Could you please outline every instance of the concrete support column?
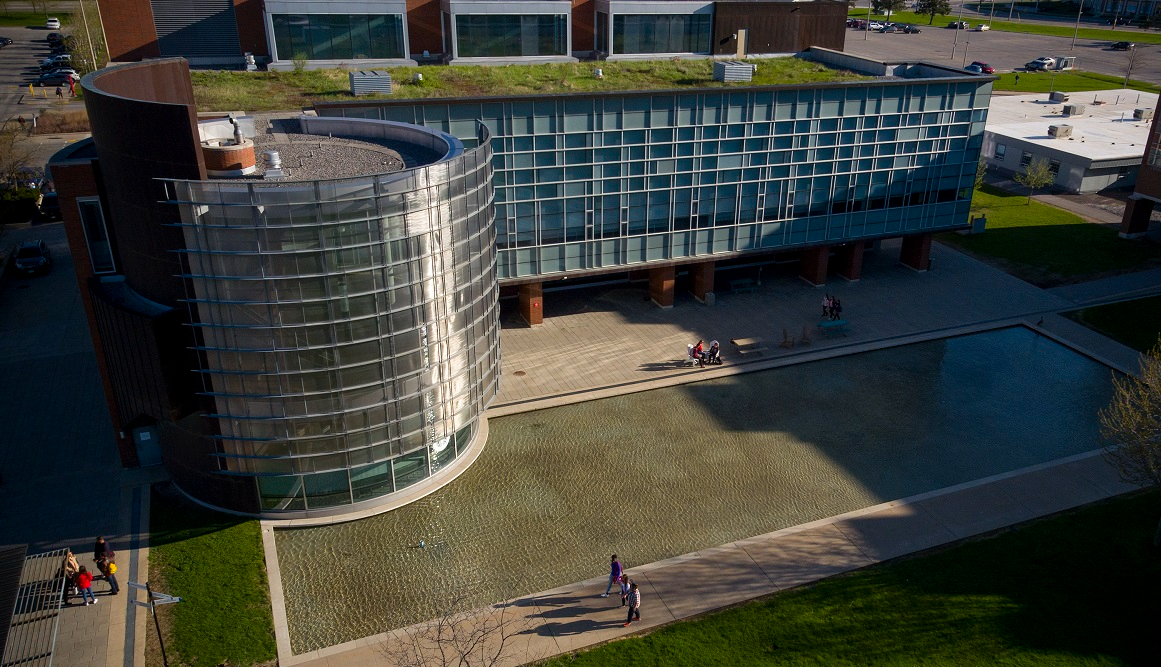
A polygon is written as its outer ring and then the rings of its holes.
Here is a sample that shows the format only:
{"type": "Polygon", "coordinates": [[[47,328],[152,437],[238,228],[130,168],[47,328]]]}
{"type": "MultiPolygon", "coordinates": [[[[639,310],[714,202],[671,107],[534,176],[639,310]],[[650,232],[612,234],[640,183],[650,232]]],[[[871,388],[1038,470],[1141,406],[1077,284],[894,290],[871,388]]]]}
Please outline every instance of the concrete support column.
{"type": "Polygon", "coordinates": [[[1123,238],[1137,238],[1143,236],[1147,231],[1155,204],[1153,200],[1145,198],[1132,197],[1128,200],[1122,221],[1119,234],[1123,238]]]}
{"type": "Polygon", "coordinates": [[[671,266],[649,269],[649,291],[652,301],[664,309],[672,308],[674,303],[675,267],[671,266]]]}
{"type": "Polygon", "coordinates": [[[864,254],[865,242],[860,240],[842,245],[836,249],[836,271],[838,275],[849,282],[858,282],[861,277],[861,268],[864,254]]]}
{"type": "Polygon", "coordinates": [[[524,320],[531,326],[539,325],[543,323],[543,312],[542,283],[532,283],[519,286],[519,295],[520,313],[524,320]]]}
{"type": "Polygon", "coordinates": [[[711,294],[714,290],[714,275],[716,262],[712,261],[708,261],[695,264],[690,266],[690,271],[693,277],[693,294],[700,302],[707,303],[707,294],[711,294]]]}
{"type": "Polygon", "coordinates": [[[900,258],[901,263],[918,272],[925,272],[929,269],[932,238],[932,233],[903,236],[900,258]]]}
{"type": "Polygon", "coordinates": [[[812,286],[825,286],[830,246],[820,246],[816,247],[803,249],[800,261],[800,270],[799,277],[812,286]]]}

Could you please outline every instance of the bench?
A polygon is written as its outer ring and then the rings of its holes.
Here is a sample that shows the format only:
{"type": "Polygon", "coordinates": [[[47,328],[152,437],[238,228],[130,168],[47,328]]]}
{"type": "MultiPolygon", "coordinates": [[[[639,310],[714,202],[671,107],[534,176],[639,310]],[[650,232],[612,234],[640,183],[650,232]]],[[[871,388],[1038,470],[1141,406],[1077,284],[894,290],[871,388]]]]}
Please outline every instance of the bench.
{"type": "Polygon", "coordinates": [[[741,338],[731,339],[730,342],[735,348],[739,354],[760,353],[766,349],[763,345],[763,339],[754,337],[756,338],[741,338]]]}
{"type": "Polygon", "coordinates": [[[729,280],[730,289],[732,293],[752,292],[760,285],[756,280],[748,278],[729,280]]]}
{"type": "Polygon", "coordinates": [[[818,323],[818,327],[821,331],[823,335],[827,336],[846,335],[848,331],[849,323],[845,320],[823,320],[818,323]]]}

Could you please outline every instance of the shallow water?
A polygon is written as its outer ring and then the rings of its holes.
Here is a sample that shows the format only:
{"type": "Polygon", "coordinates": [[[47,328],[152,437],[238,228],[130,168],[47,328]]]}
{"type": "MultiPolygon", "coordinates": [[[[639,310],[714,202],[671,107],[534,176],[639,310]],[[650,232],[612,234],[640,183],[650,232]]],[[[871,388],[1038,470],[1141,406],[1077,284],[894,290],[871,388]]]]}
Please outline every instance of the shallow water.
{"type": "Polygon", "coordinates": [[[489,442],[476,463],[457,480],[423,500],[380,516],[333,526],[275,531],[293,649],[297,654],[389,630],[436,616],[452,598],[471,608],[605,574],[610,552],[632,566],[1098,448],[1097,410],[1111,398],[1110,369],[1024,328],[1013,328],[741,375],[491,420],[489,442]]]}

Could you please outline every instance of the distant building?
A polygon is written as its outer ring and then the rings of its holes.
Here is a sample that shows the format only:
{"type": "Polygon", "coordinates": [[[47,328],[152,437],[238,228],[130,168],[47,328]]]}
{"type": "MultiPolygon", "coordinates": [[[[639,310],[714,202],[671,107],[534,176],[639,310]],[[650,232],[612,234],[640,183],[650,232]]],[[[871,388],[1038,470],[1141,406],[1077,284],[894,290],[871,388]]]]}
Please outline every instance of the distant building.
{"type": "Polygon", "coordinates": [[[1033,159],[1046,159],[1055,175],[1054,188],[1073,193],[1092,193],[1110,187],[1130,187],[1136,180],[1149,131],[1153,110],[1158,100],[1157,94],[1122,89],[1059,94],[1051,101],[1045,93],[1022,95],[997,95],[992,97],[984,139],[984,155],[989,165],[1004,173],[1020,173],[1033,159]]]}
{"type": "Polygon", "coordinates": [[[792,53],[816,46],[842,50],[845,37],[844,21],[848,4],[834,0],[776,1],[756,0],[386,0],[352,2],[328,0],[98,0],[112,61],[121,62],[180,55],[196,65],[240,64],[246,52],[275,68],[288,69],[298,62],[311,66],[355,66],[427,63],[566,62],[582,58],[685,57],[792,53]]]}
{"type": "Polygon", "coordinates": [[[1135,188],[1127,204],[1120,231],[1122,237],[1131,238],[1143,236],[1148,230],[1152,214],[1157,204],[1161,202],[1161,101],[1155,110],[1135,188]]]}

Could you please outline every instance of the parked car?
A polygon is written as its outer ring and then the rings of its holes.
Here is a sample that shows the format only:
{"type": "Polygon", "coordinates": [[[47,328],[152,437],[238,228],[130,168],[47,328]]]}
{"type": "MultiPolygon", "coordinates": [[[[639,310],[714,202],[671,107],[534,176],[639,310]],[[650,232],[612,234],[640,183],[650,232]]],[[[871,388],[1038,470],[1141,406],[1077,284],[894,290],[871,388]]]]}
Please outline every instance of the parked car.
{"type": "Polygon", "coordinates": [[[1056,58],[1045,56],[1044,57],[1040,57],[1026,64],[1025,67],[1028,70],[1047,70],[1056,66],[1056,58]]]}
{"type": "Polygon", "coordinates": [[[1132,20],[1130,17],[1118,17],[1115,19],[1105,19],[1104,22],[1105,25],[1129,25],[1132,20]]]}
{"type": "Polygon", "coordinates": [[[14,42],[12,39],[5,37],[0,37],[0,48],[10,45],[14,42]]]}
{"type": "Polygon", "coordinates": [[[981,74],[983,71],[980,65],[972,64],[965,67],[964,66],[964,70],[971,73],[981,74]]]}
{"type": "Polygon", "coordinates": [[[968,29],[970,24],[966,21],[951,21],[945,28],[952,29],[968,29]]]}
{"type": "Polygon", "coordinates": [[[982,32],[983,31],[988,31],[990,30],[990,26],[986,24],[978,24],[974,29],[974,31],[982,32]]]}
{"type": "Polygon", "coordinates": [[[63,42],[65,37],[62,33],[58,32],[52,32],[47,35],[46,40],[50,45],[63,42]]]}
{"type": "Polygon", "coordinates": [[[886,25],[878,31],[881,33],[892,33],[903,32],[898,26],[894,25],[886,25]]]}
{"type": "Polygon", "coordinates": [[[872,21],[867,25],[867,29],[874,31],[882,30],[884,26],[881,22],[872,21]]]}
{"type": "Polygon", "coordinates": [[[74,80],[80,81],[80,74],[70,67],[60,67],[41,74],[60,75],[70,77],[74,80]]]}
{"type": "Polygon", "coordinates": [[[59,19],[55,17],[49,17],[46,21],[46,28],[50,30],[58,30],[62,27],[59,19]]]}
{"type": "Polygon", "coordinates": [[[54,55],[39,62],[41,71],[47,71],[61,67],[68,66],[71,64],[71,55],[66,53],[54,55]]]}
{"type": "Polygon", "coordinates": [[[1126,51],[1130,50],[1135,47],[1135,44],[1127,41],[1116,42],[1110,45],[1113,50],[1119,50],[1126,51]]]}
{"type": "Polygon", "coordinates": [[[19,245],[15,257],[15,265],[17,270],[27,274],[47,273],[51,270],[52,258],[47,244],[41,240],[30,240],[19,245]]]}
{"type": "Polygon", "coordinates": [[[62,215],[58,195],[56,192],[45,192],[41,194],[38,203],[38,217],[41,222],[62,220],[62,215]]]}
{"type": "Polygon", "coordinates": [[[974,61],[970,64],[974,65],[979,66],[982,72],[988,74],[995,74],[995,69],[987,63],[982,61],[974,61]]]}
{"type": "Polygon", "coordinates": [[[74,75],[55,72],[49,72],[40,75],[33,83],[33,85],[40,86],[63,86],[68,84],[72,79],[74,75]]]}
{"type": "Polygon", "coordinates": [[[917,34],[921,32],[920,27],[913,25],[908,24],[908,25],[903,26],[903,32],[906,34],[917,34]]]}

